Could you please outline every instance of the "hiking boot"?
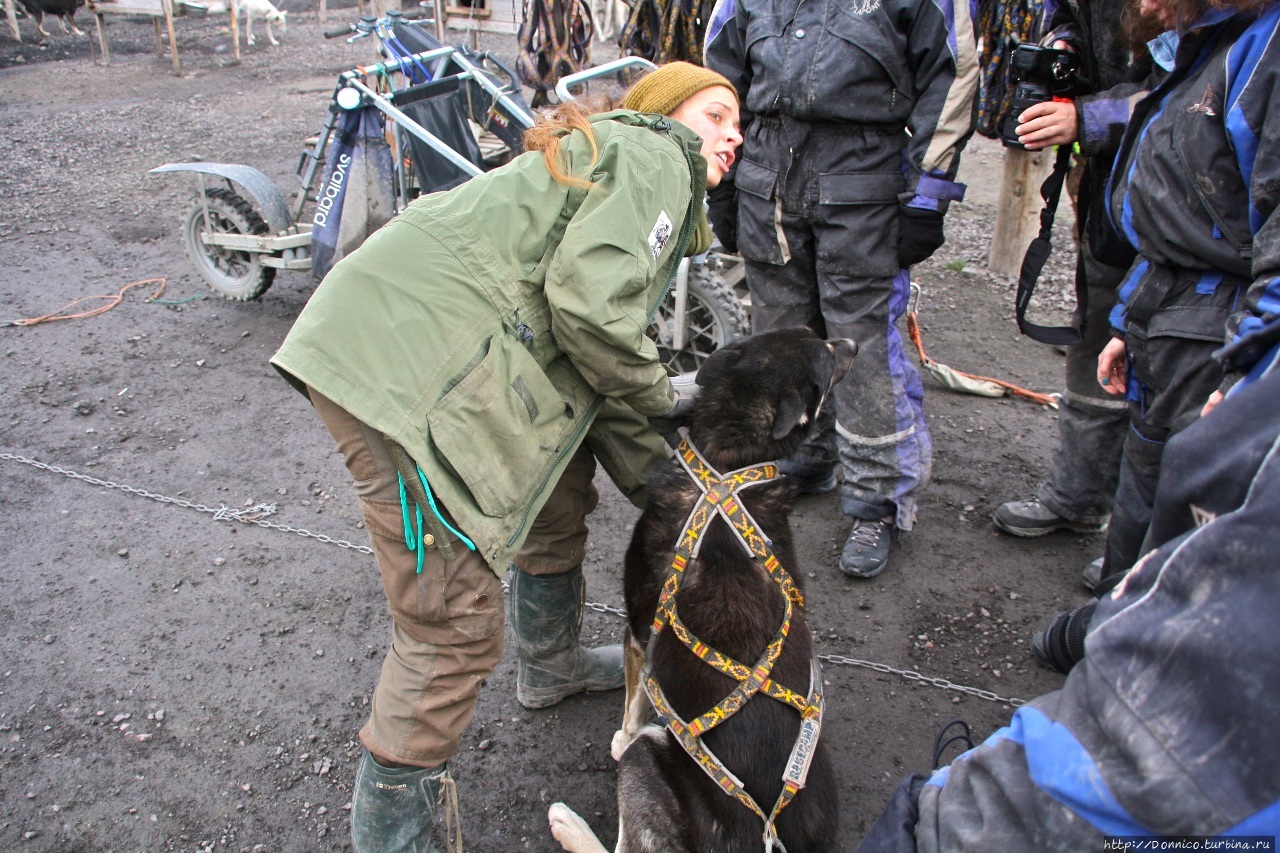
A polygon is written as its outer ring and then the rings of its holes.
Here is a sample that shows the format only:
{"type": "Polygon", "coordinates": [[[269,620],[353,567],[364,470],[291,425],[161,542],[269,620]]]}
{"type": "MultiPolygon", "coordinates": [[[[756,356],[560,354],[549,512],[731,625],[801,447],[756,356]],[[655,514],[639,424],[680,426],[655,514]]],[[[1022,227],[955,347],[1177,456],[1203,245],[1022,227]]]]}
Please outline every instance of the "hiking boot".
{"type": "Polygon", "coordinates": [[[779,464],[779,470],[789,481],[797,486],[799,495],[816,495],[828,493],[836,488],[838,482],[837,477],[836,466],[809,465],[794,463],[788,460],[781,460],[779,464]]]}
{"type": "Polygon", "coordinates": [[[532,575],[511,564],[508,617],[515,637],[518,657],[517,698],[521,705],[530,709],[545,708],[579,692],[613,690],[624,686],[622,647],[618,644],[588,650],[578,645],[584,615],[585,587],[581,566],[556,575],[532,575]]]}
{"type": "Polygon", "coordinates": [[[1104,558],[1100,557],[1093,561],[1083,570],[1081,578],[1083,586],[1091,592],[1094,592],[1097,586],[1101,581],[1104,558]]]}
{"type": "Polygon", "coordinates": [[[1084,533],[1097,533],[1106,529],[1106,522],[1079,522],[1070,520],[1055,513],[1044,505],[1038,498],[1034,497],[1026,500],[1012,501],[999,505],[993,516],[996,526],[1007,533],[1024,538],[1034,538],[1059,530],[1068,530],[1084,533]]]}
{"type": "Polygon", "coordinates": [[[432,826],[440,800],[443,781],[447,775],[446,765],[442,764],[434,768],[409,767],[387,767],[379,764],[366,749],[355,780],[351,812],[352,843],[356,853],[438,853],[438,848],[432,844],[432,826]]]}
{"type": "Polygon", "coordinates": [[[881,573],[887,566],[890,548],[895,535],[895,527],[892,518],[878,520],[856,519],[840,556],[838,566],[841,572],[851,577],[871,578],[881,573]]]}

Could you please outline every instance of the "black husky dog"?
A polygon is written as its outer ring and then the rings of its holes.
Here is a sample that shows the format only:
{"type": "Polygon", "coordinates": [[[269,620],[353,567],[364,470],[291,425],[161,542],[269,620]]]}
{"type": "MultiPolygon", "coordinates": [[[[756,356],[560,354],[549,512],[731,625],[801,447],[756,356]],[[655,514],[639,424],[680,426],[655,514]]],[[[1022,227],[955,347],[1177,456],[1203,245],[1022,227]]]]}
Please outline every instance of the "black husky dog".
{"type": "MultiPolygon", "coordinates": [[[[770,463],[796,452],[831,390],[849,368],[857,346],[849,340],[824,341],[805,328],[779,330],[740,341],[714,352],[697,372],[700,393],[679,453],[691,468],[674,459],[650,474],[650,502],[638,522],[626,558],[624,589],[628,613],[627,698],[623,727],[614,737],[613,753],[618,762],[619,852],[765,850],[777,831],[774,848],[799,853],[837,848],[838,806],[833,770],[819,737],[821,680],[813,660],[813,640],[803,616],[803,600],[788,519],[796,489],[770,463]],[[742,703],[735,703],[749,674],[759,691],[742,703]],[[772,654],[775,660],[762,688],[760,664],[772,654]],[[707,485],[722,495],[709,501],[707,485]],[[651,702],[662,725],[652,724],[651,702]],[[784,775],[793,783],[784,795],[784,775]],[[692,519],[710,518],[704,527],[692,519]]],[[[549,812],[552,833],[566,850],[598,853],[604,849],[584,821],[559,802],[549,812]]]]}

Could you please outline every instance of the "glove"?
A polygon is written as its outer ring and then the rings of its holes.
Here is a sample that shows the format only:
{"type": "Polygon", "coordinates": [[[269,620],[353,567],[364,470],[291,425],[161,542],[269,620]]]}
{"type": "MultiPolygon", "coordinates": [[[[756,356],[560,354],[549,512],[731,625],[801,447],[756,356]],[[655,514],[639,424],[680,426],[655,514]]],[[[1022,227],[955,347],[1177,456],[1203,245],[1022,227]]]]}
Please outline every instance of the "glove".
{"type": "Polygon", "coordinates": [[[675,401],[673,408],[667,414],[648,418],[650,424],[672,448],[677,447],[680,441],[679,428],[687,424],[702,389],[696,383],[696,373],[690,372],[671,378],[675,401]]]}
{"type": "Polygon", "coordinates": [[[899,222],[898,259],[901,268],[906,269],[927,259],[945,242],[943,226],[944,215],[936,211],[915,208],[901,207],[899,222]]]}
{"type": "Polygon", "coordinates": [[[707,216],[709,224],[725,252],[732,254],[738,254],[738,218],[737,195],[735,184],[727,177],[717,186],[707,192],[707,216]]]}

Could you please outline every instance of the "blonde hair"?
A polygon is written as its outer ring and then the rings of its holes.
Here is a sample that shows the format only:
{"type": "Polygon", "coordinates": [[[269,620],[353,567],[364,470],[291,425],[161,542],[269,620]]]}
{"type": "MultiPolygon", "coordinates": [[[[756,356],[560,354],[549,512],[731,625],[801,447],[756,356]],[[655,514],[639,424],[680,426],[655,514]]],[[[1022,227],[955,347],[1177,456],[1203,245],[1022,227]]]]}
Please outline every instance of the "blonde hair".
{"type": "Polygon", "coordinates": [[[523,142],[526,151],[542,151],[548,171],[556,182],[572,187],[589,188],[594,184],[586,178],[569,174],[562,162],[565,158],[561,148],[561,140],[574,130],[579,130],[586,136],[591,146],[592,156],[588,174],[598,158],[599,150],[589,116],[603,110],[596,108],[589,108],[576,101],[570,101],[556,106],[552,109],[539,115],[534,125],[524,133],[523,142]]]}

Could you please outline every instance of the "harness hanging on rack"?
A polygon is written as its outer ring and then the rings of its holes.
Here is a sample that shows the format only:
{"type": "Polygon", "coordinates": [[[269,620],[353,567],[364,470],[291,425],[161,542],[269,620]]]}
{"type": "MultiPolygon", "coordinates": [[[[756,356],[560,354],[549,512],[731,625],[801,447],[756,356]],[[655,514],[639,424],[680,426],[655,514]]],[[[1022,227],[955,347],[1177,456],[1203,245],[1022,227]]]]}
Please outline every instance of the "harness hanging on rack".
{"type": "Polygon", "coordinates": [[[561,78],[581,70],[586,61],[594,30],[590,9],[583,0],[525,0],[518,38],[520,52],[517,58],[517,71],[522,82],[534,89],[535,93],[530,102],[531,109],[551,104],[549,95],[561,78]]]}
{"type": "Polygon", "coordinates": [[[703,493],[691,512],[678,539],[670,571],[661,590],[650,642],[669,624],[674,635],[701,660],[739,683],[727,697],[689,723],[676,713],[646,665],[642,675],[644,687],[663,724],[704,772],[722,789],[756,814],[764,822],[763,841],[765,851],[785,850],[776,834],[776,818],[804,785],[820,733],[823,708],[820,667],[815,656],[811,661],[809,690],[805,697],[774,681],[770,676],[790,629],[794,607],[803,607],[803,595],[774,554],[768,539],[737,496],[741,490],[772,481],[780,475],[776,463],[751,466],[721,475],[696,451],[683,427],[676,457],[703,493]],[[782,591],[784,599],[784,620],[758,660],[750,667],[700,641],[680,620],[675,599],[688,562],[697,557],[705,529],[717,515],[726,521],[749,556],[760,562],[782,591]],[[793,708],[801,715],[801,727],[782,776],[783,789],[767,815],[736,776],[703,744],[701,736],[730,717],[758,692],[793,708]]]}
{"type": "Polygon", "coordinates": [[[618,43],[623,55],[641,56],[657,64],[681,60],[701,65],[703,61],[703,41],[715,0],[635,0],[629,16],[618,37],[618,43]]]}

